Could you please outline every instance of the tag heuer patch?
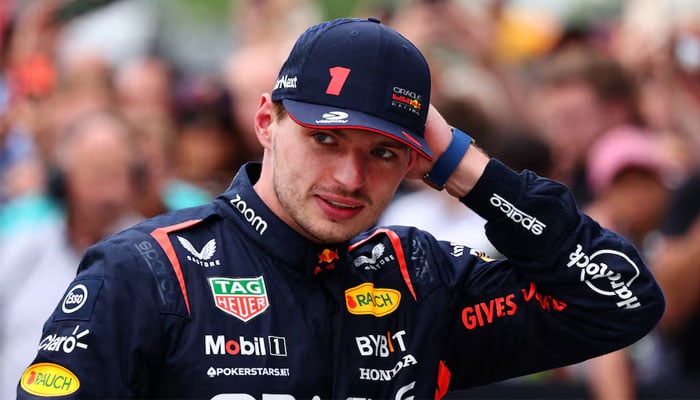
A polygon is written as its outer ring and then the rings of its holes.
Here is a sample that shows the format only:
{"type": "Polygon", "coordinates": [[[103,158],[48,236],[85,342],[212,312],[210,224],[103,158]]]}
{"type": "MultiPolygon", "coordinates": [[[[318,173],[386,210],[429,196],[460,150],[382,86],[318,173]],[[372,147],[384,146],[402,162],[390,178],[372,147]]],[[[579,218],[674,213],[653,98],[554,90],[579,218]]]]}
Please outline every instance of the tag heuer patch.
{"type": "Polygon", "coordinates": [[[246,322],[262,313],[268,308],[269,304],[264,282],[263,277],[260,276],[255,278],[231,278],[217,277],[209,278],[209,282],[216,307],[226,313],[246,322]]]}

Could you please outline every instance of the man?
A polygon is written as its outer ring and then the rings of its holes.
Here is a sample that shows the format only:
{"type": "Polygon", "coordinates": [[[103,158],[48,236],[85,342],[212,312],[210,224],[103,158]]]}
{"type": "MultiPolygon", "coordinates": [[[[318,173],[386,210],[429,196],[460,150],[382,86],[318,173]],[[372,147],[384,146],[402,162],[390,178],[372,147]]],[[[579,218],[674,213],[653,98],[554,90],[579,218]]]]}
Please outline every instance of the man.
{"type": "Polygon", "coordinates": [[[518,175],[480,152],[463,132],[454,132],[430,103],[430,74],[424,58],[411,43],[376,20],[342,19],[315,25],[302,34],[280,72],[272,94],[262,94],[255,120],[256,133],[265,150],[262,163],[244,165],[228,190],[209,205],[156,217],[88,249],[76,278],[44,328],[38,356],[20,378],[18,397],[63,396],[86,398],[388,398],[440,398],[448,389],[465,388],[578,361],[629,345],[650,331],[663,313],[663,295],[631,245],[578,212],[565,186],[525,173],[518,175]],[[426,232],[404,227],[370,229],[404,178],[424,178],[438,189],[443,188],[485,217],[488,237],[508,259],[491,262],[474,249],[436,240],[426,232]]]}
{"type": "Polygon", "coordinates": [[[90,245],[141,220],[135,209],[134,203],[140,186],[135,171],[141,160],[137,155],[131,128],[120,116],[107,111],[92,111],[80,116],[57,134],[58,140],[53,154],[54,178],[51,185],[53,194],[49,199],[60,212],[53,218],[45,218],[22,229],[17,229],[0,240],[0,336],[0,357],[3,361],[3,367],[0,371],[0,398],[15,398],[17,380],[36,353],[42,326],[58,300],[62,298],[66,286],[75,278],[76,268],[81,256],[90,245]]]}

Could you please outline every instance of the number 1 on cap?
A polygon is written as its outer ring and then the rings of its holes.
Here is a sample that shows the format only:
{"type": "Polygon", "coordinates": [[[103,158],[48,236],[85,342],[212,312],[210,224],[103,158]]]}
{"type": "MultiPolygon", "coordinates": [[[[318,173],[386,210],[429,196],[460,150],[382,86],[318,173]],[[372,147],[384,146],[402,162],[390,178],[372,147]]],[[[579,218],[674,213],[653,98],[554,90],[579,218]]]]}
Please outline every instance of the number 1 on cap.
{"type": "Polygon", "coordinates": [[[338,96],[340,93],[351,70],[351,69],[344,67],[337,66],[335,67],[329,68],[331,79],[326,90],[326,94],[338,96]]]}

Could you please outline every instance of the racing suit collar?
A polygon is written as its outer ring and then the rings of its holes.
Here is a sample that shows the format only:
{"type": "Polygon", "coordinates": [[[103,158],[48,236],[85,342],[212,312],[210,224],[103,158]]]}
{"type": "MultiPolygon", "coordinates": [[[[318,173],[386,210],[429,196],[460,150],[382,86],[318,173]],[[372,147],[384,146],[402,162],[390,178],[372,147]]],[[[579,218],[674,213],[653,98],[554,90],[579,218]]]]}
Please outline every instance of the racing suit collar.
{"type": "Polygon", "coordinates": [[[266,253],[278,259],[291,268],[307,276],[330,273],[338,269],[346,269],[347,249],[347,243],[342,243],[335,245],[320,245],[310,241],[287,225],[271,211],[253,189],[253,185],[260,176],[261,166],[260,162],[249,162],[242,166],[234,178],[229,188],[217,198],[217,202],[223,210],[228,220],[236,225],[236,229],[245,235],[266,253]]]}

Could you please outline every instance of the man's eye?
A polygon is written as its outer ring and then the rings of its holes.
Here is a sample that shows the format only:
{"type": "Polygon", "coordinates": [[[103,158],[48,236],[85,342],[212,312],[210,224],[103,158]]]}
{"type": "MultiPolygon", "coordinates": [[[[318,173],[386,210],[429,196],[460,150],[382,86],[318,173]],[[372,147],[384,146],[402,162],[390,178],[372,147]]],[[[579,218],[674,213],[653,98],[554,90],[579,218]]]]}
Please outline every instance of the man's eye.
{"type": "Polygon", "coordinates": [[[378,156],[384,159],[390,159],[396,157],[396,154],[392,151],[386,148],[378,148],[374,150],[373,149],[373,153],[378,156]]]}
{"type": "Polygon", "coordinates": [[[320,132],[316,132],[313,136],[317,142],[326,144],[330,144],[334,142],[332,136],[326,133],[320,132]]]}

